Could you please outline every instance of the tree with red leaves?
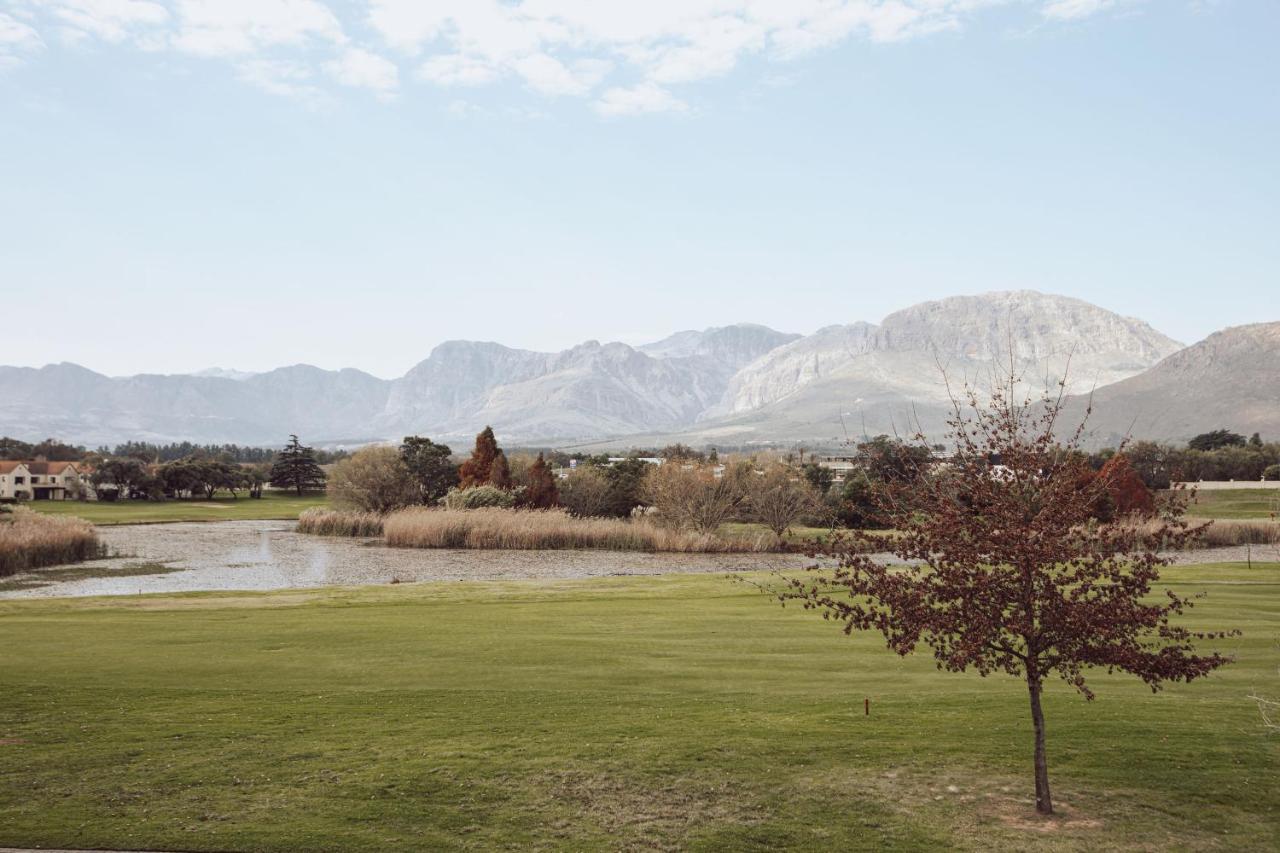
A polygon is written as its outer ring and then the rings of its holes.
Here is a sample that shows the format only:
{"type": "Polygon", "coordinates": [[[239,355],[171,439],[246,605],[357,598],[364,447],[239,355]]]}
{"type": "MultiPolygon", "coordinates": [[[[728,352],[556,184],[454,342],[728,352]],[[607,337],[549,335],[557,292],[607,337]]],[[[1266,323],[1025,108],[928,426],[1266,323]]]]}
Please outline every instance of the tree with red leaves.
{"type": "Polygon", "coordinates": [[[1193,642],[1227,635],[1193,633],[1172,623],[1192,602],[1171,592],[1158,599],[1149,596],[1164,564],[1159,548],[1185,544],[1201,531],[1182,520],[1183,503],[1173,500],[1151,524],[1098,523],[1091,513],[1111,484],[1106,476],[1088,477],[1086,457],[1078,451],[1083,424],[1061,445],[1056,438],[1062,396],[1015,402],[1012,380],[983,404],[970,388],[948,421],[954,456],[922,477],[889,482],[876,492],[880,512],[897,532],[890,547],[902,563],[894,565],[871,556],[886,549],[885,538],[859,532],[843,535],[817,553],[838,557],[838,568],[812,568],[808,577],[790,577],[779,596],[843,624],[844,631],[879,630],[892,650],[906,656],[922,645],[930,648],[940,670],[1009,674],[1026,681],[1033,725],[1036,808],[1042,814],[1052,814],[1041,699],[1045,678],[1057,674],[1089,700],[1094,698],[1083,674],[1088,667],[1133,673],[1157,691],[1165,681],[1192,681],[1229,662],[1220,654],[1197,654],[1193,642]]]}
{"type": "Polygon", "coordinates": [[[529,468],[526,477],[527,481],[522,498],[522,506],[534,509],[548,509],[559,505],[559,497],[555,478],[545,460],[544,456],[541,452],[529,468]]]}
{"type": "Polygon", "coordinates": [[[493,430],[490,426],[486,426],[476,437],[474,448],[470,457],[459,468],[459,487],[463,489],[490,484],[506,489],[510,487],[510,474],[505,455],[498,445],[493,430]],[[494,482],[495,475],[504,482],[494,482]]]}
{"type": "Polygon", "coordinates": [[[1155,501],[1153,493],[1145,484],[1124,453],[1117,453],[1105,463],[1098,473],[1105,485],[1110,504],[1116,516],[1149,515],[1155,511],[1155,501]]]}

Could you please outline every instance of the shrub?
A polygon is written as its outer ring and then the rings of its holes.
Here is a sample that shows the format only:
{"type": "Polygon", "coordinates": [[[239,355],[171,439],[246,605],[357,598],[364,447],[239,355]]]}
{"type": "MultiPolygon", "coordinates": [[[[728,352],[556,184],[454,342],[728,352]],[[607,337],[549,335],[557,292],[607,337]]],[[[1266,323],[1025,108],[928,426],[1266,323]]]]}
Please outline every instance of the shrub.
{"type": "Polygon", "coordinates": [[[614,516],[615,497],[612,483],[602,468],[592,465],[584,465],[571,471],[568,477],[561,482],[559,491],[561,503],[570,515],[580,518],[614,516]]]}
{"type": "Polygon", "coordinates": [[[0,515],[0,576],[26,571],[46,566],[83,561],[103,554],[93,525],[81,519],[69,517],[47,516],[21,508],[0,515]]]}
{"type": "Polygon", "coordinates": [[[468,510],[411,508],[388,515],[384,525],[387,544],[394,547],[548,550],[561,549],[594,549],[630,551],[687,552],[756,552],[776,550],[776,539],[768,534],[737,538],[724,538],[709,534],[684,532],[656,526],[648,521],[573,517],[563,510],[512,510],[492,508],[468,510]]]}
{"type": "Polygon", "coordinates": [[[1267,481],[1280,481],[1280,464],[1275,464],[1267,467],[1263,473],[1263,479],[1267,481]]]}
{"type": "Polygon", "coordinates": [[[482,485],[458,489],[450,489],[441,502],[445,508],[453,510],[467,510],[487,508],[513,508],[517,502],[518,494],[492,485],[482,485]]]}
{"type": "Polygon", "coordinates": [[[725,468],[719,475],[714,466],[677,461],[668,462],[649,471],[645,479],[645,495],[649,503],[654,506],[662,524],[679,529],[690,529],[708,533],[713,532],[730,519],[746,497],[744,478],[752,474],[737,467],[725,468]]]}
{"type": "Polygon", "coordinates": [[[372,512],[335,510],[315,507],[305,510],[299,517],[297,531],[306,534],[330,536],[365,537],[382,536],[384,520],[382,515],[372,512]]]}
{"type": "Polygon", "coordinates": [[[421,492],[419,485],[412,476],[400,453],[392,447],[370,447],[361,450],[334,465],[329,478],[328,492],[336,507],[376,513],[384,513],[417,503],[421,492]]]}

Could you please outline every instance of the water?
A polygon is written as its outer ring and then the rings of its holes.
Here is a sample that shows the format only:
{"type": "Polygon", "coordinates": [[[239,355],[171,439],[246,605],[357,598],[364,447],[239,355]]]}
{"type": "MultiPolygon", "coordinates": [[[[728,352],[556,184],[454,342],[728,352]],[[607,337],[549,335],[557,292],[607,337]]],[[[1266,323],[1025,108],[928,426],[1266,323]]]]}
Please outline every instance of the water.
{"type": "Polygon", "coordinates": [[[583,578],[612,575],[652,575],[679,572],[719,572],[799,567],[810,562],[801,556],[771,554],[660,554],[600,551],[496,551],[387,548],[375,540],[318,537],[295,533],[292,521],[224,521],[220,522],[115,526],[99,528],[100,538],[113,553],[128,555],[79,565],[74,573],[54,567],[12,580],[39,580],[48,584],[22,589],[0,589],[0,598],[71,597],[221,590],[271,590],[420,581],[583,578]],[[113,577],[111,572],[156,562],[176,571],[113,577]],[[89,573],[102,576],[76,577],[89,573]]]}

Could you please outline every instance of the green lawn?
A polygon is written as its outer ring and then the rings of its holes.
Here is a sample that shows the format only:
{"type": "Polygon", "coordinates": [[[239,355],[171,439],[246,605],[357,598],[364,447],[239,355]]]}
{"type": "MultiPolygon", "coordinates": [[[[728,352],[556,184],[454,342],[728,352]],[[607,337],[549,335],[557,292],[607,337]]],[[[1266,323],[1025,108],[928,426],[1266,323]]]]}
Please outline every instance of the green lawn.
{"type": "Polygon", "coordinates": [[[1188,503],[1188,515],[1202,518],[1225,519],[1262,519],[1273,518],[1272,513],[1280,512],[1280,489],[1242,489],[1240,490],[1207,490],[1197,492],[1194,503],[1188,503]]]}
{"type": "Polygon", "coordinates": [[[602,849],[1122,849],[1273,850],[1280,835],[1280,736],[1265,734],[1250,691],[1280,692],[1280,565],[1179,567],[1167,575],[1181,591],[1208,590],[1189,623],[1204,628],[1241,627],[1245,635],[1222,643],[1239,661],[1211,679],[1153,694],[1135,680],[1097,676],[1098,700],[1089,704],[1056,682],[1047,698],[1051,768],[1063,819],[1037,820],[1030,797],[1031,739],[1025,692],[1012,678],[938,673],[925,655],[899,659],[872,636],[844,637],[833,625],[718,576],[675,576],[570,582],[448,583],[296,592],[0,603],[0,845],[193,850],[602,849]]]}
{"type": "Polygon", "coordinates": [[[99,525],[193,521],[278,519],[296,519],[303,510],[327,504],[325,494],[309,494],[299,497],[292,493],[267,491],[261,499],[250,499],[243,492],[238,499],[225,495],[216,496],[214,501],[193,500],[89,502],[69,501],[33,501],[24,505],[34,510],[51,514],[78,516],[99,525]]]}

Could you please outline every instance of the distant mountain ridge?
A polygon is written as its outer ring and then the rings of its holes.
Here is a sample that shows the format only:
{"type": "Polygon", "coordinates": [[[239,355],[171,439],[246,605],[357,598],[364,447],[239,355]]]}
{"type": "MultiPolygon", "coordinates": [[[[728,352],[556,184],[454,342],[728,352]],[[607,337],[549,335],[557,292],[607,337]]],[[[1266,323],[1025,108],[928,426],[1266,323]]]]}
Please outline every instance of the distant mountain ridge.
{"type": "Polygon", "coordinates": [[[955,381],[980,380],[1010,358],[1036,382],[1055,382],[1067,369],[1072,391],[1118,387],[1183,350],[1179,344],[1143,323],[1071,298],[1026,291],[955,297],[905,308],[874,324],[863,322],[829,326],[805,337],[747,323],[683,332],[640,346],[589,341],[558,353],[533,352],[492,342],[446,341],[399,379],[384,380],[355,369],[329,371],[301,364],[257,374],[212,369],[199,375],[107,377],[70,363],[34,368],[0,367],[0,433],[31,439],[52,436],[92,445],[134,440],[275,444],[292,432],[314,443],[389,441],[414,432],[460,443],[489,423],[507,443],[554,444],[600,441],[644,443],[669,437],[696,442],[739,444],[768,440],[839,441],[847,434],[906,431],[912,422],[936,428],[945,410],[946,390],[940,367],[955,381]]]}

